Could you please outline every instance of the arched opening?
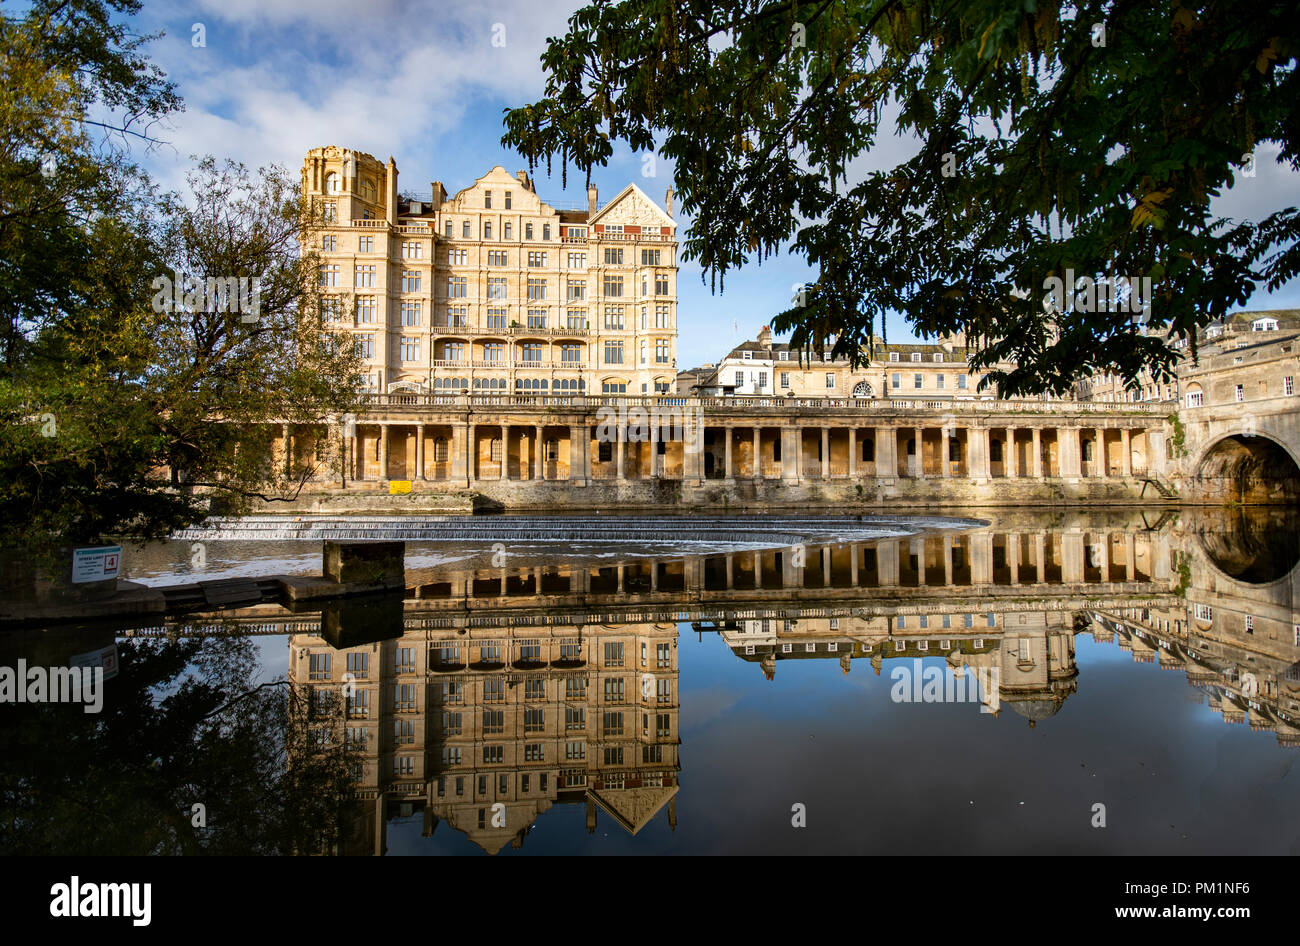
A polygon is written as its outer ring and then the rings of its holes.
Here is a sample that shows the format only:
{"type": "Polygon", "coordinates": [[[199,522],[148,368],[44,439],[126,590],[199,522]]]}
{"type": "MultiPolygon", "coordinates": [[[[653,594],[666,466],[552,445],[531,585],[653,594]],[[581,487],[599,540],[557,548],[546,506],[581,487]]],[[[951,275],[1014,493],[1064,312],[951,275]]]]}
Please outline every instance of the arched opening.
{"type": "Polygon", "coordinates": [[[1247,584],[1267,584],[1288,576],[1300,561],[1300,512],[1292,509],[1249,507],[1236,510],[1230,516],[1194,514],[1187,517],[1185,528],[1196,536],[1202,550],[1210,561],[1226,576],[1247,584]]]}
{"type": "Polygon", "coordinates": [[[873,396],[873,390],[871,384],[865,381],[859,381],[852,390],[852,396],[856,398],[869,398],[873,396]]]}
{"type": "Polygon", "coordinates": [[[1300,499],[1300,470],[1289,454],[1280,444],[1264,436],[1239,434],[1224,438],[1210,448],[1200,463],[1196,477],[1197,491],[1203,499],[1244,504],[1276,504],[1295,505],[1300,499]]]}

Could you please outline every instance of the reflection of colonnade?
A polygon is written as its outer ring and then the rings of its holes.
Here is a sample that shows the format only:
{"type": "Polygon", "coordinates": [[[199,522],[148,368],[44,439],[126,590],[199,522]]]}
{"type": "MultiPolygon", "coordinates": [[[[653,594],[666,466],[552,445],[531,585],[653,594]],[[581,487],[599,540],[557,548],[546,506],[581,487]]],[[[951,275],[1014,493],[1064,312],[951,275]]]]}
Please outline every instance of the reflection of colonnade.
{"type": "Polygon", "coordinates": [[[388,818],[423,811],[426,837],[445,821],[489,852],[522,843],[536,818],[556,803],[585,803],[589,830],[594,830],[600,810],[634,834],[663,808],[674,827],[679,760],[677,632],[675,623],[594,626],[468,626],[457,627],[408,630],[397,638],[337,650],[318,635],[296,634],[290,639],[290,680],[309,689],[314,720],[306,721],[318,745],[346,739],[360,750],[353,776],[368,807],[347,847],[383,853],[388,818]],[[344,674],[351,673],[352,691],[343,693],[344,674]]]}
{"type": "Polygon", "coordinates": [[[988,531],[920,535],[835,545],[803,546],[668,559],[646,558],[613,565],[566,564],[516,568],[486,568],[417,585],[413,592],[418,607],[474,599],[545,597],[550,604],[562,603],[566,596],[655,596],[676,593],[751,592],[847,588],[872,589],[1007,587],[1167,582],[1170,577],[1169,543],[1161,534],[1137,529],[1090,530],[1081,527],[1054,530],[988,531]]]}

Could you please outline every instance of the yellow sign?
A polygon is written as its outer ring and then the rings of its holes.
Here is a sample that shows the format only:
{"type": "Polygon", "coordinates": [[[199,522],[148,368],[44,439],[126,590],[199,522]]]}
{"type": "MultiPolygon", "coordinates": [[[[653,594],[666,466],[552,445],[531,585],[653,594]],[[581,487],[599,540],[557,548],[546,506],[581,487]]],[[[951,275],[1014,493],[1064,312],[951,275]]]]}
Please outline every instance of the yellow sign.
{"type": "Polygon", "coordinates": [[[412,485],[411,481],[401,480],[390,480],[390,495],[410,494],[412,485]]]}

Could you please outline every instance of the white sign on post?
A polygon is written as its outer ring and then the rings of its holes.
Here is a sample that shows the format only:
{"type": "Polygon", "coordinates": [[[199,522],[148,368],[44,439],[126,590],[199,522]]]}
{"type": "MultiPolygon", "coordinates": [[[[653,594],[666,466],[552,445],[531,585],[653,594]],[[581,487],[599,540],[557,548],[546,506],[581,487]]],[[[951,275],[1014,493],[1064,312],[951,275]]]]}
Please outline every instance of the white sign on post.
{"type": "Polygon", "coordinates": [[[118,577],[120,566],[122,549],[118,546],[96,548],[80,549],[74,550],[74,556],[72,574],[72,583],[84,583],[101,581],[118,577]]]}

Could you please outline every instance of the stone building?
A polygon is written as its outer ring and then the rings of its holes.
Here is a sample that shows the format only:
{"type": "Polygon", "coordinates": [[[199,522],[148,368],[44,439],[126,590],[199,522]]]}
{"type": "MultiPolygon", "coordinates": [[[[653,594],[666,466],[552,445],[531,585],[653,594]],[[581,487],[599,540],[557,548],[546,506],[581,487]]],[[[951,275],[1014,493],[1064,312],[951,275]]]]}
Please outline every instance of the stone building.
{"type": "Polygon", "coordinates": [[[318,207],[324,220],[311,248],[319,255],[327,316],[352,335],[365,363],[364,387],[374,392],[593,394],[670,394],[676,374],[676,225],[671,216],[671,189],[663,209],[632,183],[602,206],[592,186],[585,209],[559,209],[542,201],[526,171],[513,175],[498,166],[452,196],[435,180],[427,196],[399,197],[397,164],[331,145],[309,151],[302,170],[303,193],[318,207]]]}
{"type": "Polygon", "coordinates": [[[695,371],[692,377],[679,376],[679,392],[713,396],[790,396],[802,398],[836,398],[917,397],[931,399],[996,399],[996,387],[979,388],[984,375],[970,370],[969,359],[975,353],[960,336],[946,338],[937,343],[877,344],[868,365],[853,368],[847,359],[801,351],[788,343],[774,341],[770,329],[764,325],[756,339],[744,342],[732,349],[719,363],[695,371]]]}

